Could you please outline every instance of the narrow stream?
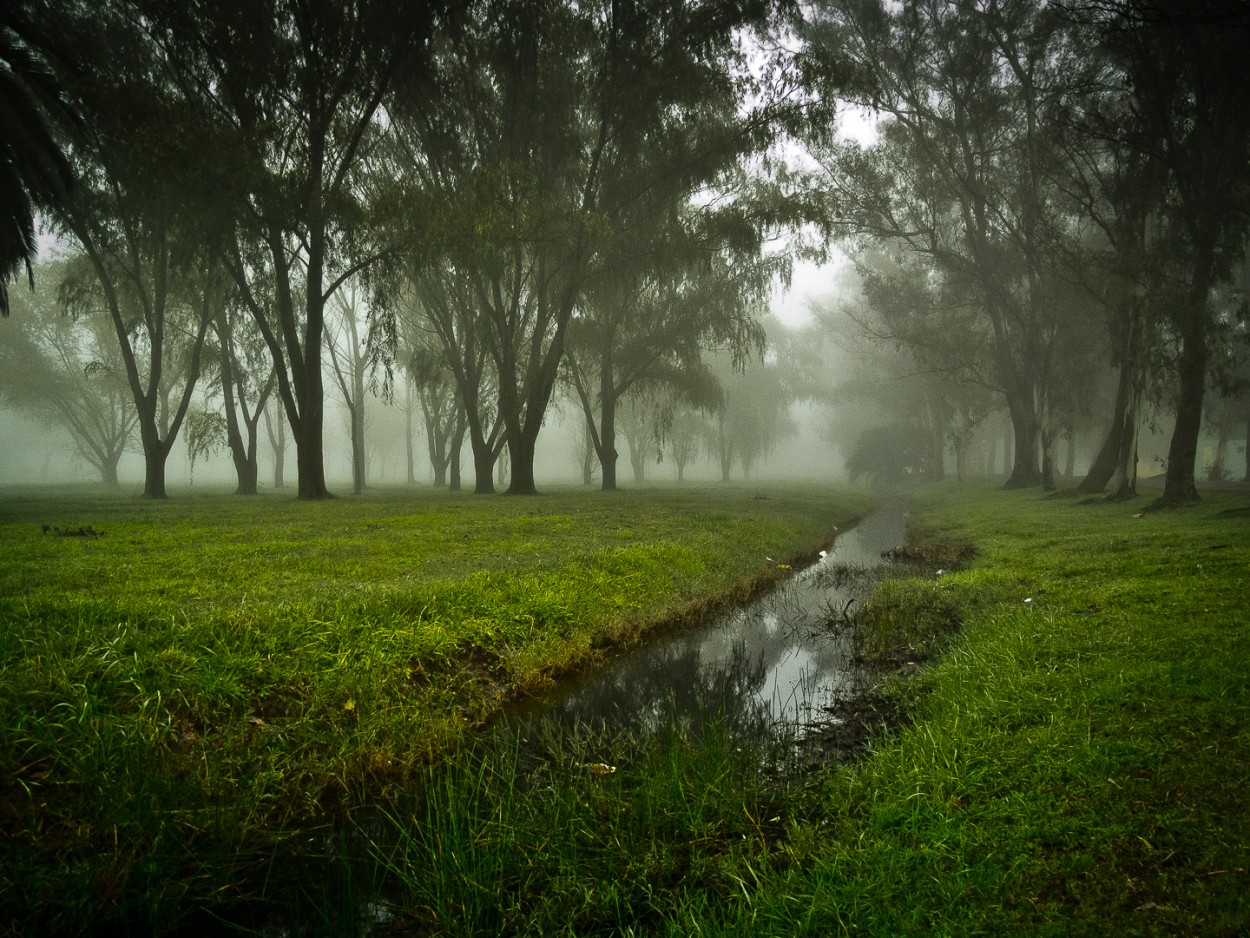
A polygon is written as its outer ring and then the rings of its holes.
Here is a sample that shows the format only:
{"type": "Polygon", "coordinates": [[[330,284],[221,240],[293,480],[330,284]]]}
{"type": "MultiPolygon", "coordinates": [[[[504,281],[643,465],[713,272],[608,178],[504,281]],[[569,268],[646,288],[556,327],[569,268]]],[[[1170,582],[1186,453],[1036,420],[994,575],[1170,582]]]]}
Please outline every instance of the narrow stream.
{"type": "Polygon", "coordinates": [[[837,533],[834,543],[820,560],[783,581],[777,588],[703,625],[629,651],[594,672],[571,683],[555,695],[516,714],[522,719],[552,719],[567,725],[578,723],[600,728],[645,727],[674,712],[691,725],[711,717],[744,727],[793,729],[809,724],[813,716],[853,693],[857,675],[849,640],[828,628],[828,622],[839,617],[870,588],[872,577],[864,575],[883,564],[881,553],[906,542],[906,510],[902,499],[885,501],[853,527],[837,533]]]}
{"type": "MultiPolygon", "coordinates": [[[[887,550],[905,543],[907,517],[902,499],[884,501],[856,525],[840,532],[821,560],[794,573],[769,592],[700,626],[624,652],[596,671],[571,683],[552,697],[509,714],[491,731],[497,738],[523,740],[522,756],[540,761],[551,757],[527,739],[618,738],[621,732],[639,739],[676,718],[693,738],[711,721],[753,743],[751,752],[785,750],[776,766],[792,765],[805,729],[837,723],[836,704],[855,698],[859,673],[846,631],[828,625],[870,589],[887,550]]],[[[286,856],[276,857],[255,894],[265,899],[240,902],[220,919],[212,909],[192,918],[180,935],[223,933],[239,928],[281,938],[314,933],[333,918],[344,933],[377,934],[397,926],[392,912],[401,893],[392,873],[378,866],[377,856],[392,856],[409,836],[382,811],[364,810],[352,819],[310,828],[286,856]]],[[[490,759],[490,740],[484,735],[480,759],[490,759]]],[[[415,816],[420,817],[421,792],[414,792],[415,816]]],[[[773,755],[759,769],[771,772],[773,755]]]]}

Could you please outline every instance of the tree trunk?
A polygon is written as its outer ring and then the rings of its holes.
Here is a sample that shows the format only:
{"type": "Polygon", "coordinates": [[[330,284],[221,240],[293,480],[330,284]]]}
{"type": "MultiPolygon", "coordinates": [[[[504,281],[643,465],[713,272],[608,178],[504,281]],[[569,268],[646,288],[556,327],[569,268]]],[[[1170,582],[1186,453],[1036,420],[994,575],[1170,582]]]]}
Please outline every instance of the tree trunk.
{"type": "Polygon", "coordinates": [[[406,392],[405,423],[406,480],[409,485],[415,483],[415,459],[413,425],[412,413],[413,409],[412,381],[410,377],[405,380],[406,392]]]}
{"type": "Polygon", "coordinates": [[[317,380],[314,388],[306,388],[303,397],[300,422],[297,428],[293,428],[293,435],[296,447],[296,462],[298,478],[297,497],[302,500],[326,499],[331,497],[326,484],[323,461],[323,405],[319,395],[321,382],[317,380]]]}
{"type": "Polygon", "coordinates": [[[599,436],[598,454],[601,470],[601,491],[616,491],[618,486],[617,473],[617,463],[619,455],[615,445],[616,437],[616,423],[617,399],[610,357],[604,355],[600,370],[600,406],[601,414],[599,436]]]}
{"type": "Polygon", "coordinates": [[[110,487],[115,487],[119,485],[118,470],[118,463],[120,459],[120,453],[110,460],[105,460],[100,463],[99,468],[103,484],[110,487]]]}
{"type": "Polygon", "coordinates": [[[630,459],[633,476],[633,481],[637,484],[645,482],[645,458],[641,452],[631,447],[630,459]]]}
{"type": "Polygon", "coordinates": [[[1036,415],[1031,406],[1026,406],[1018,399],[1018,395],[1009,395],[1008,402],[1011,415],[1012,460],[1010,474],[1003,487],[1010,489],[1031,487],[1040,484],[1038,443],[1039,435],[1036,415]]]}
{"type": "Polygon", "coordinates": [[[510,438],[508,446],[510,471],[507,495],[532,495],[537,494],[534,466],[536,443],[535,434],[524,431],[516,441],[510,438]]]}
{"type": "Polygon", "coordinates": [[[1181,324],[1182,346],[1178,364],[1179,394],[1175,423],[1169,447],[1164,493],[1155,503],[1163,508],[1196,503],[1199,499],[1195,481],[1195,467],[1205,391],[1208,354],[1207,342],[1209,293],[1214,254],[1214,244],[1199,245],[1194,273],[1181,324]]]}
{"type": "Polygon", "coordinates": [[[1222,481],[1226,474],[1226,461],[1229,436],[1229,431],[1226,424],[1221,424],[1218,429],[1216,448],[1212,463],[1207,469],[1207,481],[1222,481]]]}
{"type": "MultiPolygon", "coordinates": [[[[284,416],[279,405],[278,412],[278,418],[276,422],[276,433],[270,432],[271,445],[273,446],[275,460],[273,478],[274,489],[284,489],[284,474],[286,443],[286,426],[284,416]]],[[[270,419],[266,416],[266,420],[270,419]]]]}
{"type": "Polygon", "coordinates": [[[166,464],[168,451],[158,439],[147,439],[155,433],[143,433],[144,438],[145,482],[143,497],[150,499],[166,499],[166,464]]]}
{"type": "Polygon", "coordinates": [[[461,457],[463,442],[466,430],[465,425],[461,419],[449,449],[449,477],[448,486],[450,491],[457,492],[462,491],[461,466],[461,457]]]}
{"type": "Polygon", "coordinates": [[[350,424],[351,452],[353,484],[353,495],[360,495],[364,492],[366,480],[363,401],[359,399],[348,407],[350,424]]]}
{"type": "Polygon", "coordinates": [[[1145,390],[1147,355],[1147,326],[1144,316],[1142,297],[1132,297],[1121,319],[1123,332],[1117,390],[1111,425],[1097,456],[1078,488],[1079,493],[1100,494],[1112,482],[1109,497],[1116,501],[1136,496],[1137,437],[1139,432],[1141,404],[1145,390]]]}
{"type": "Polygon", "coordinates": [[[474,464],[475,484],[474,493],[480,495],[495,494],[494,473],[496,454],[486,440],[480,426],[480,421],[471,417],[469,431],[474,464]]]}

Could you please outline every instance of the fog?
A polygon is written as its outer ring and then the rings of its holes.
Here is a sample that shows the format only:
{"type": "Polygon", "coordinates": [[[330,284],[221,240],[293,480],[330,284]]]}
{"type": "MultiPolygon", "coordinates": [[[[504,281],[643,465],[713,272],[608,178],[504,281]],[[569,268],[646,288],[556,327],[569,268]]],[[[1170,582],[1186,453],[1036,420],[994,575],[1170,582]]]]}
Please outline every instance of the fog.
{"type": "Polygon", "coordinates": [[[715,17],[695,4],[668,5],[656,16],[630,4],[484,2],[466,5],[321,5],[314,16],[279,1],[242,31],[213,4],[176,14],[173,7],[41,5],[42,24],[18,24],[0,65],[29,102],[2,139],[15,190],[0,280],[0,481],[115,483],[156,499],[188,488],[289,489],[305,500],[407,483],[526,495],[546,484],[614,488],[689,481],[995,479],[1008,486],[1131,499],[1140,479],[1162,475],[1165,504],[1196,501],[1198,481],[1245,480],[1250,418],[1250,162],[1225,156],[1250,151],[1245,11],[1235,4],[1190,16],[1105,4],[993,6],[972,16],[956,4],[915,11],[906,4],[732,4],[715,17]]]}

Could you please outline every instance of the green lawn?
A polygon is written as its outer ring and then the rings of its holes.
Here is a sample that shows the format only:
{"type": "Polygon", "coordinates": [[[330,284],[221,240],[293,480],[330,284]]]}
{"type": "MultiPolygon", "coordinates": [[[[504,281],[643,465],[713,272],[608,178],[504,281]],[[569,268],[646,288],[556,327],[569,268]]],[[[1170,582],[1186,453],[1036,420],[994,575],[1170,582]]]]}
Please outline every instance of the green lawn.
{"type": "Polygon", "coordinates": [[[634,639],[646,627],[680,620],[779,574],[767,560],[809,554],[871,500],[862,492],[821,487],[760,485],[651,489],[606,495],[571,489],[531,499],[485,498],[403,489],[309,504],[274,494],[252,499],[194,494],[155,504],[94,489],[8,490],[0,494],[0,835],[0,931],[30,912],[52,916],[65,927],[125,903],[159,874],[184,867],[190,895],[220,867],[257,852],[293,822],[378,801],[516,694],[542,692],[561,672],[591,664],[605,646],[634,639]]]}
{"type": "Polygon", "coordinates": [[[298,852],[290,819],[377,803],[362,837],[374,865],[306,889],[299,915],[312,934],[349,934],[361,902],[384,893],[392,923],[408,933],[831,935],[1244,935],[1250,923],[1250,494],[1213,492],[1191,510],[1145,512],[1147,501],[1107,505],[951,482],[911,491],[913,540],[971,542],[979,553],[963,570],[887,579],[865,605],[862,645],[918,663],[884,689],[910,716],[855,765],[780,779],[760,769],[757,751],[724,733],[690,736],[677,718],[649,737],[587,733],[456,746],[511,687],[542,688],[557,671],[593,660],[601,644],[770,574],[765,559],[809,551],[832,525],[864,508],[863,496],[789,487],[667,490],[513,500],[390,495],[304,506],[283,500],[181,499],[158,505],[106,498],[10,496],[3,501],[2,756],[11,779],[0,800],[0,890],[10,917],[41,906],[43,921],[69,928],[89,915],[123,914],[157,932],[198,906],[229,901],[266,851],[298,852]],[[99,540],[42,534],[41,523],[105,531],[99,540]],[[606,758],[619,768],[607,775],[589,769],[606,758]]]}

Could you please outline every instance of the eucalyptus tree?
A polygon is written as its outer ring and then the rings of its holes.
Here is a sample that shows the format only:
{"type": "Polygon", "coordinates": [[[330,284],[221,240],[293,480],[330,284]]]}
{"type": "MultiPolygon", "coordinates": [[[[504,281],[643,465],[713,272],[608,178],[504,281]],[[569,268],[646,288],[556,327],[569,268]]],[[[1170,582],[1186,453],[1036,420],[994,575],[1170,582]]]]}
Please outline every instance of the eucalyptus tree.
{"type": "MultiPolygon", "coordinates": [[[[215,388],[222,396],[222,414],[225,443],[231,454],[237,480],[236,495],[257,495],[259,490],[259,467],[258,460],[259,426],[273,393],[276,380],[272,362],[252,321],[231,296],[217,304],[213,320],[213,329],[216,339],[216,368],[213,376],[215,388]]],[[[224,269],[217,268],[217,282],[206,283],[205,288],[232,292],[233,284],[220,282],[229,278],[224,269]]]]}
{"type": "Polygon", "coordinates": [[[878,456],[919,451],[927,477],[943,478],[948,446],[956,455],[956,472],[963,473],[965,450],[982,421],[992,408],[991,397],[1001,393],[993,360],[992,336],[981,312],[978,293],[972,285],[939,272],[922,256],[912,252],[894,253],[867,245],[854,256],[854,275],[843,277],[841,304],[816,309],[816,323],[822,334],[844,352],[850,364],[828,396],[841,425],[863,426],[866,421],[889,432],[859,433],[857,445],[878,456]],[[883,439],[900,431],[911,440],[903,442],[883,439]]]}
{"type": "MultiPolygon", "coordinates": [[[[426,393],[422,400],[428,422],[432,415],[437,426],[463,421],[463,425],[452,431],[453,438],[462,441],[468,435],[474,464],[475,494],[494,493],[494,467],[505,445],[505,429],[492,393],[494,382],[489,371],[489,348],[476,314],[477,308],[469,281],[452,268],[415,264],[408,273],[408,300],[404,305],[402,332],[411,343],[409,360],[426,393]],[[448,374],[455,386],[450,388],[442,379],[448,374]],[[437,350],[427,343],[431,336],[437,340],[437,350]]],[[[459,443],[456,445],[456,464],[458,468],[459,443]]]]}
{"type": "Polygon", "coordinates": [[[747,478],[772,451],[778,442],[795,431],[796,426],[789,412],[794,399],[787,380],[787,364],[774,353],[765,352],[764,358],[738,362],[727,352],[708,356],[708,364],[720,388],[720,401],[713,414],[709,450],[719,467],[722,481],[730,481],[733,465],[738,464],[747,478]]]}
{"type": "Polygon", "coordinates": [[[324,396],[322,358],[326,305],[343,283],[375,262],[385,248],[370,244],[365,234],[369,214],[359,173],[364,154],[382,130],[381,105],[398,68],[420,65],[432,36],[445,22],[443,5],[422,0],[364,0],[348,4],[327,0],[137,0],[143,20],[165,52],[167,66],[200,122],[214,134],[213,146],[205,152],[197,171],[234,220],[237,244],[227,255],[230,267],[274,361],[278,391],[296,447],[300,498],[327,498],[323,456],[324,396]],[[258,302],[258,283],[273,282],[273,305],[258,302]]]}
{"type": "Polygon", "coordinates": [[[193,286],[211,267],[203,224],[183,180],[189,156],[199,141],[196,124],[163,78],[150,41],[124,17],[107,10],[95,20],[103,37],[103,46],[79,49],[78,68],[70,87],[75,106],[84,116],[84,126],[68,150],[78,181],[56,219],[61,230],[76,243],[86,263],[61,286],[62,299],[78,314],[103,314],[111,321],[135,404],[145,463],[144,497],[166,498],[165,465],[195,390],[205,338],[212,316],[213,297],[193,286]]]}
{"type": "MultiPolygon", "coordinates": [[[[118,465],[126,450],[133,445],[137,416],[126,378],[120,349],[108,320],[100,316],[71,316],[56,300],[56,292],[44,291],[28,296],[14,296],[15,318],[0,324],[0,401],[63,426],[70,433],[79,454],[97,471],[106,485],[118,484],[118,465]]],[[[65,267],[64,261],[40,267],[40,277],[51,284],[59,283],[65,267]]]]}
{"type": "Polygon", "coordinates": [[[445,360],[443,350],[415,344],[406,354],[405,364],[409,386],[415,389],[422,412],[428,455],[434,475],[435,486],[447,486],[453,491],[460,491],[460,455],[468,424],[455,379],[445,360]]]}
{"type": "Polygon", "coordinates": [[[361,495],[366,487],[366,451],[365,447],[367,376],[370,365],[370,355],[366,340],[368,324],[360,284],[353,279],[339,289],[334,296],[330,313],[324,321],[325,346],[329,353],[331,369],[349,416],[349,431],[353,485],[353,494],[361,495]]]}
{"type": "MultiPolygon", "coordinates": [[[[616,415],[618,402],[637,387],[652,395],[666,386],[700,407],[702,355],[707,348],[725,350],[739,362],[762,353],[765,336],[756,316],[776,276],[783,275],[787,260],[781,253],[763,257],[761,232],[753,228],[740,250],[732,251],[712,232],[692,232],[680,221],[666,231],[656,224],[649,240],[641,227],[630,227],[627,240],[646,245],[646,251],[629,250],[625,243],[612,252],[614,263],[602,265],[589,280],[579,311],[570,326],[565,367],[587,422],[587,428],[602,470],[602,489],[608,491],[616,489],[616,415]]],[[[639,475],[639,461],[633,460],[635,478],[639,475]]]]}
{"type": "Polygon", "coordinates": [[[437,57],[434,78],[394,107],[395,128],[408,139],[407,158],[420,210],[433,213],[445,228],[442,241],[426,260],[462,283],[469,305],[457,307],[461,335],[475,333],[486,346],[497,381],[498,409],[511,459],[510,493],[533,493],[534,446],[552,396],[571,323],[606,246],[618,243],[631,208],[643,200],[680,205],[691,193],[737,166],[741,155],[759,150],[777,129],[758,99],[748,100],[750,78],[743,36],[771,25],[775,4],[754,0],[691,5],[677,0],[618,0],[576,4],[559,0],[471,4],[465,42],[437,57]]]}
{"type": "Polygon", "coordinates": [[[812,59],[852,63],[861,83],[846,95],[883,116],[881,145],[868,151],[831,142],[828,127],[813,128],[811,148],[819,163],[811,185],[826,192],[833,208],[830,230],[882,239],[924,256],[936,270],[974,286],[992,344],[997,384],[1002,388],[1014,426],[1015,460],[1009,486],[1041,483],[1052,437],[1054,340],[1059,331],[1053,244],[1063,234],[1051,208],[1050,178],[1060,157],[1050,116],[1069,93],[1077,52],[1054,8],[1027,0],[946,3],[935,0],[896,5],[870,0],[833,0],[816,4],[804,30],[812,59]]]}
{"type": "Polygon", "coordinates": [[[1146,158],[1163,167],[1168,192],[1158,210],[1172,260],[1181,266],[1182,295],[1163,312],[1180,346],[1175,366],[1178,395],[1161,505],[1180,505],[1198,500],[1194,476],[1204,397],[1208,383],[1214,318],[1213,289],[1241,257],[1250,216],[1250,113],[1244,104],[1250,95],[1250,76],[1245,67],[1245,50],[1250,44],[1250,11],[1236,0],[1198,0],[1181,6],[1148,0],[1121,0],[1083,6],[1102,32],[1104,45],[1123,75],[1122,91],[1133,110],[1133,132],[1127,139],[1146,158]]]}

